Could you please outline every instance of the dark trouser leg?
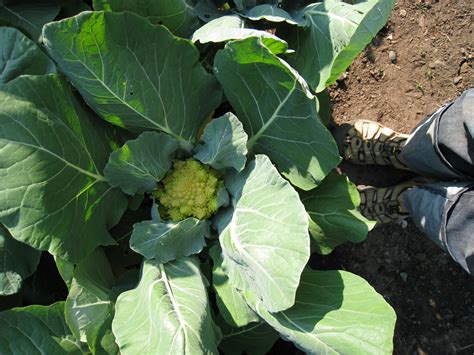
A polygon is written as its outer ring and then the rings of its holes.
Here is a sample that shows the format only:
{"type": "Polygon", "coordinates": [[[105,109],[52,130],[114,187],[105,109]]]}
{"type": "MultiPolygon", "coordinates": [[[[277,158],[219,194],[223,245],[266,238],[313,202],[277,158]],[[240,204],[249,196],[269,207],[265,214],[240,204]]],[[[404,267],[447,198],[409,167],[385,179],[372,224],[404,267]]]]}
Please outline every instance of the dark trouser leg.
{"type": "Polygon", "coordinates": [[[444,181],[450,181],[454,180],[460,182],[442,182],[424,185],[415,187],[403,193],[402,198],[405,206],[420,229],[426,233],[430,239],[451,255],[465,270],[474,276],[474,89],[469,89],[453,102],[444,106],[421,122],[412,133],[406,143],[400,155],[400,159],[411,169],[420,175],[434,178],[444,181]]]}
{"type": "Polygon", "coordinates": [[[456,180],[461,181],[474,180],[474,88],[466,91],[457,99],[453,102],[444,106],[421,122],[414,130],[407,141],[400,155],[400,159],[412,170],[423,176],[432,177],[441,180],[456,180]]]}
{"type": "Polygon", "coordinates": [[[408,209],[415,223],[430,239],[444,250],[470,274],[474,276],[474,182],[468,183],[436,183],[417,186],[401,194],[404,206],[408,209]]]}

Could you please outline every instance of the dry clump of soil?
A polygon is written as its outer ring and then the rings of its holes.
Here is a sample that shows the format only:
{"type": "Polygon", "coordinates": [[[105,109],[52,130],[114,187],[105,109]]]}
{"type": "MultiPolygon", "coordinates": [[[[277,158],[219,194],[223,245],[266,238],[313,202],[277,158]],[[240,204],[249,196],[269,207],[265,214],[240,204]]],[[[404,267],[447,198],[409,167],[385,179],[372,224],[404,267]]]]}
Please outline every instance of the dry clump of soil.
{"type": "MultiPolygon", "coordinates": [[[[474,86],[473,64],[471,0],[411,1],[406,0],[397,2],[387,25],[357,60],[353,63],[344,76],[330,91],[333,107],[333,119],[338,124],[354,121],[359,118],[371,119],[408,134],[420,120],[444,103],[457,97],[466,89],[474,86]]],[[[328,257],[315,256],[311,263],[319,268],[348,270],[364,277],[381,293],[394,308],[398,317],[394,340],[395,354],[474,354],[474,278],[470,276],[426,238],[413,224],[409,223],[406,229],[396,225],[381,226],[370,232],[366,242],[358,245],[343,245],[328,257]]],[[[383,186],[394,184],[410,176],[391,169],[342,166],[356,183],[383,186]]]]}
{"type": "Polygon", "coordinates": [[[388,24],[349,69],[345,77],[331,91],[331,97],[334,104],[333,115],[336,123],[350,122],[358,118],[365,118],[375,120],[403,132],[407,133],[423,118],[445,102],[454,99],[467,88],[474,86],[473,65],[472,3],[468,0],[464,1],[445,0],[437,2],[399,1],[394,8],[388,24]]]}

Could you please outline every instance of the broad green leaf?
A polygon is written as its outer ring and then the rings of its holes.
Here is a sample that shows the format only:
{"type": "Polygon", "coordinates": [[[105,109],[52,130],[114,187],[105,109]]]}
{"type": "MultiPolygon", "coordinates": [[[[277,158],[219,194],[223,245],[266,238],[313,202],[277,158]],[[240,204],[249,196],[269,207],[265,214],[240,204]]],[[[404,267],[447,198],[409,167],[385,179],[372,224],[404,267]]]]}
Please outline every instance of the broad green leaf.
{"type": "Polygon", "coordinates": [[[110,245],[116,243],[107,231],[118,222],[127,204],[125,196],[119,191],[110,187],[100,173],[107,161],[113,142],[109,135],[110,130],[75,97],[70,87],[61,76],[23,76],[0,87],[0,222],[6,226],[14,238],[40,250],[47,250],[52,254],[68,261],[77,262],[91,252],[99,245],[110,245]]]}
{"type": "Polygon", "coordinates": [[[309,258],[308,218],[297,193],[289,183],[283,179],[267,157],[263,155],[257,155],[240,174],[235,174],[226,179],[226,186],[232,197],[232,206],[234,210],[231,221],[220,234],[219,238],[222,249],[223,262],[222,267],[229,277],[230,283],[240,290],[249,290],[255,293],[261,298],[268,309],[275,312],[289,308],[293,305],[301,273],[309,258]]]}
{"type": "Polygon", "coordinates": [[[337,0],[331,0],[312,4],[301,10],[300,18],[306,22],[304,29],[300,27],[293,31],[288,39],[291,48],[295,49],[295,55],[288,58],[289,62],[306,80],[316,92],[320,92],[336,81],[339,77],[385,24],[394,5],[394,0],[375,0],[359,1],[353,5],[337,0]]]}
{"type": "Polygon", "coordinates": [[[76,266],[70,289],[65,305],[65,317],[68,325],[76,339],[92,344],[96,341],[95,336],[102,325],[113,313],[113,305],[110,298],[110,291],[115,282],[115,278],[109,263],[105,254],[101,248],[98,248],[76,266]]]}
{"type": "Polygon", "coordinates": [[[328,90],[324,90],[316,94],[317,100],[318,98],[318,115],[324,125],[324,126],[328,127],[331,123],[332,119],[331,109],[331,105],[332,105],[328,90]]]}
{"type": "Polygon", "coordinates": [[[164,264],[160,264],[153,260],[145,260],[139,285],[135,289],[122,293],[118,298],[116,306],[116,315],[113,321],[113,330],[120,348],[121,354],[218,354],[217,345],[220,340],[211,317],[205,282],[199,268],[199,260],[194,257],[186,257],[164,264]]]}
{"type": "Polygon", "coordinates": [[[247,8],[253,7],[257,6],[257,0],[234,0],[234,4],[235,3],[238,10],[244,10],[247,8]]]}
{"type": "Polygon", "coordinates": [[[317,117],[317,100],[310,92],[304,80],[286,63],[273,54],[257,38],[250,38],[245,40],[228,43],[225,48],[217,53],[215,60],[215,69],[216,75],[224,89],[225,94],[243,125],[249,137],[247,146],[250,152],[266,154],[277,166],[279,171],[295,185],[305,190],[315,188],[331,170],[337,166],[340,160],[337,147],[331,135],[317,117]]]}
{"type": "Polygon", "coordinates": [[[104,174],[111,186],[115,187],[119,187],[126,193],[130,195],[141,194],[155,190],[159,181],[164,177],[166,173],[171,167],[173,154],[179,147],[178,142],[170,136],[162,133],[152,132],[144,132],[135,140],[127,141],[125,145],[111,154],[109,161],[104,170],[104,174]]]}
{"type": "Polygon", "coordinates": [[[212,285],[216,292],[216,297],[217,305],[222,316],[226,323],[233,327],[242,327],[252,322],[257,322],[261,320],[247,304],[245,298],[233,286],[229,281],[228,277],[222,268],[222,264],[223,260],[221,255],[222,251],[220,247],[216,245],[209,250],[209,253],[213,261],[212,276],[212,285]]]}
{"type": "Polygon", "coordinates": [[[217,207],[218,209],[222,207],[228,207],[230,202],[229,199],[230,199],[229,194],[225,187],[221,187],[217,192],[217,207]]]}
{"type": "Polygon", "coordinates": [[[0,84],[8,82],[21,75],[31,74],[32,75],[39,75],[53,73],[55,70],[55,65],[40,49],[36,44],[16,29],[7,27],[0,27],[0,53],[0,84]]]}
{"type": "Polygon", "coordinates": [[[130,248],[148,259],[154,259],[159,263],[165,263],[176,259],[183,256],[189,256],[195,254],[200,253],[206,244],[205,239],[210,236],[209,222],[205,220],[199,220],[195,218],[188,218],[180,222],[162,221],[146,221],[135,224],[133,232],[130,241],[130,248]]]}
{"type": "Polygon", "coordinates": [[[267,354],[274,344],[279,338],[279,334],[271,327],[265,323],[253,323],[241,328],[233,328],[222,322],[218,324],[221,328],[223,333],[223,341],[219,344],[219,348],[223,351],[225,355],[240,355],[244,354],[249,355],[263,355],[267,354]]]}
{"type": "Polygon", "coordinates": [[[171,32],[178,36],[185,37],[189,37],[199,26],[199,21],[190,0],[136,0],[132,1],[128,0],[93,0],[94,9],[97,11],[103,10],[117,12],[130,11],[148,19],[152,23],[166,26],[171,32]]]}
{"type": "Polygon", "coordinates": [[[30,1],[15,1],[6,3],[0,2],[0,26],[11,26],[19,29],[30,36],[34,41],[39,41],[43,25],[53,20],[58,15],[60,8],[60,6],[54,2],[44,2],[32,0],[30,1]]]}
{"type": "Polygon", "coordinates": [[[214,119],[207,125],[201,138],[203,144],[197,148],[197,153],[193,156],[203,163],[211,166],[215,169],[219,170],[227,168],[233,168],[239,172],[244,168],[246,161],[247,148],[246,146],[248,137],[243,128],[242,124],[233,113],[226,113],[224,116],[214,119]]]}
{"type": "Polygon", "coordinates": [[[253,8],[260,5],[265,4],[277,5],[279,2],[279,0],[236,0],[232,1],[234,2],[238,10],[244,10],[253,8]]]}
{"type": "Polygon", "coordinates": [[[0,313],[0,354],[35,354],[39,353],[44,354],[82,354],[79,344],[72,335],[64,319],[64,302],[59,302],[49,306],[31,306],[11,309],[0,313]]]}
{"type": "Polygon", "coordinates": [[[69,290],[71,286],[72,280],[74,276],[74,274],[75,264],[72,263],[64,260],[56,256],[54,258],[58,272],[69,290]]]}
{"type": "Polygon", "coordinates": [[[48,24],[44,28],[45,44],[49,52],[92,108],[109,122],[133,131],[159,130],[169,134],[178,140],[183,148],[190,151],[200,129],[211,112],[220,104],[221,96],[220,88],[214,77],[206,72],[199,62],[199,52],[191,42],[175,37],[163,26],[155,26],[134,13],[86,12],[75,17],[48,24]]]}
{"type": "Polygon", "coordinates": [[[288,45],[285,41],[266,31],[258,30],[246,26],[245,20],[237,15],[230,15],[217,18],[209,22],[200,28],[193,34],[192,39],[193,42],[207,43],[212,42],[217,43],[243,39],[251,37],[256,37],[261,38],[262,42],[275,54],[285,53],[288,49],[288,45]]]}
{"type": "Polygon", "coordinates": [[[247,299],[258,314],[286,340],[291,341],[299,348],[309,354],[392,354],[393,346],[392,340],[396,318],[395,313],[391,307],[365,280],[358,276],[344,271],[315,271],[307,268],[303,273],[296,299],[296,304],[288,310],[277,313],[270,313],[259,299],[253,295],[247,294],[247,299]]]}
{"type": "Polygon", "coordinates": [[[301,20],[299,21],[291,16],[288,12],[281,8],[274,5],[266,4],[262,4],[264,5],[259,5],[243,13],[242,16],[249,19],[254,21],[265,20],[271,22],[277,22],[275,23],[285,22],[292,25],[301,25],[305,23],[301,20]]]}
{"type": "Polygon", "coordinates": [[[196,14],[200,20],[206,23],[216,19],[220,17],[228,15],[233,13],[228,9],[224,9],[221,7],[218,8],[213,0],[196,0],[195,10],[196,14]]]}
{"type": "Polygon", "coordinates": [[[6,228],[0,224],[0,296],[5,296],[17,293],[21,288],[23,280],[27,278],[34,273],[38,265],[41,254],[41,252],[32,248],[25,244],[19,242],[12,237],[6,228]]]}
{"type": "Polygon", "coordinates": [[[348,241],[356,243],[361,242],[366,238],[368,232],[375,226],[375,222],[368,220],[360,214],[357,209],[360,203],[360,198],[356,187],[350,182],[346,176],[333,173],[329,175],[320,186],[313,190],[301,193],[301,199],[309,216],[309,228],[310,234],[316,242],[316,250],[322,254],[329,254],[335,247],[348,241]]]}
{"type": "Polygon", "coordinates": [[[112,311],[99,327],[92,330],[88,337],[88,343],[90,351],[95,355],[105,355],[103,354],[112,355],[120,355],[118,346],[115,341],[115,337],[112,331],[113,312],[112,311]]]}
{"type": "Polygon", "coordinates": [[[129,201],[129,205],[128,208],[133,211],[139,209],[142,204],[145,197],[145,195],[143,194],[138,194],[133,196],[132,196],[129,201]]]}

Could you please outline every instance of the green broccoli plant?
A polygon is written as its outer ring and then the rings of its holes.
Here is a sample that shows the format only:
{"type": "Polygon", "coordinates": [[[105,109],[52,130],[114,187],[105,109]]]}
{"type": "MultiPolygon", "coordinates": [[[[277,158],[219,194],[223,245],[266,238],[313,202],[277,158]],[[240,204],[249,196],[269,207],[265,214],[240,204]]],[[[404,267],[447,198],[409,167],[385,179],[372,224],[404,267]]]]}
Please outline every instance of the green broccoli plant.
{"type": "Polygon", "coordinates": [[[373,225],[357,212],[358,192],[345,176],[334,173],[340,159],[335,143],[321,116],[326,109],[317,97],[335,81],[387,20],[393,0],[358,1],[353,4],[337,1],[233,1],[189,0],[141,2],[114,0],[94,0],[92,12],[83,2],[43,1],[19,5],[9,1],[0,3],[0,21],[12,27],[0,27],[0,48],[12,58],[0,59],[0,124],[0,304],[0,354],[15,352],[61,354],[266,354],[280,338],[311,354],[391,354],[395,312],[364,279],[345,271],[320,271],[311,269],[310,253],[328,254],[342,242],[362,242],[373,225]],[[38,281],[46,271],[47,279],[62,278],[55,286],[38,281]]]}

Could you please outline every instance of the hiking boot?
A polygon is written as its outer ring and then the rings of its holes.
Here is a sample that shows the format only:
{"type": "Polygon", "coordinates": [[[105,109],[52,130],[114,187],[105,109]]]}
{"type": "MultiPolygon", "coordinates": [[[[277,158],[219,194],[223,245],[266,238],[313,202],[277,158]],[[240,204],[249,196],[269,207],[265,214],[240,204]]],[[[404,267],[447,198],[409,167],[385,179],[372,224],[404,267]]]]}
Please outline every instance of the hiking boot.
{"type": "Polygon", "coordinates": [[[376,221],[379,224],[394,223],[402,223],[409,215],[408,211],[404,210],[401,203],[401,199],[400,195],[417,184],[413,180],[405,183],[400,184],[390,187],[379,188],[370,186],[358,186],[361,202],[359,208],[362,215],[368,219],[376,221]]]}
{"type": "Polygon", "coordinates": [[[352,125],[348,124],[344,124],[336,128],[334,133],[339,149],[340,155],[346,160],[354,164],[375,165],[391,165],[399,169],[410,170],[398,157],[409,135],[399,133],[391,129],[376,122],[365,120],[358,120],[352,125]]]}

